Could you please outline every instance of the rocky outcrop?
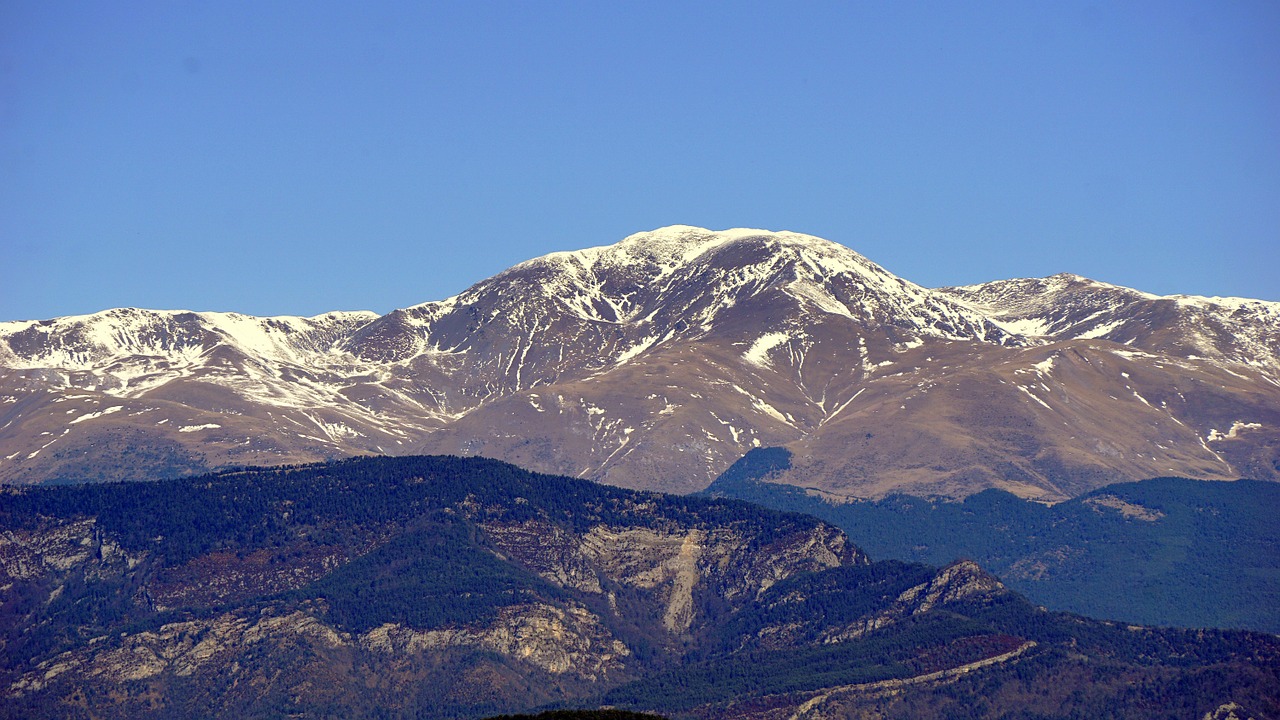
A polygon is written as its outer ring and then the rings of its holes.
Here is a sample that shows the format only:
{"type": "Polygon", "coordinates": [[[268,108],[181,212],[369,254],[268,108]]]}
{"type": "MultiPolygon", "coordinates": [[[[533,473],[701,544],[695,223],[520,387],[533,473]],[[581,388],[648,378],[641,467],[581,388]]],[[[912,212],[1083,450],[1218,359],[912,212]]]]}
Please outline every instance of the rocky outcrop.
{"type": "MultiPolygon", "coordinates": [[[[909,585],[880,585],[875,594],[880,596],[879,601],[858,613],[851,615],[843,609],[843,589],[835,584],[812,585],[791,583],[768,597],[763,610],[766,621],[751,634],[739,638],[739,646],[777,649],[810,642],[823,645],[831,645],[852,641],[910,618],[961,602],[982,603],[1009,593],[999,581],[970,561],[961,561],[940,570],[926,573],[922,566],[914,566],[917,580],[909,585]]],[[[848,582],[876,585],[882,582],[873,575],[850,576],[848,582]]]]}
{"type": "Polygon", "coordinates": [[[940,570],[930,582],[912,588],[902,593],[897,600],[898,605],[914,614],[926,612],[939,605],[975,597],[988,596],[1005,590],[1004,586],[995,578],[986,572],[974,562],[965,560],[957,562],[940,570]]]}
{"type": "Polygon", "coordinates": [[[9,693],[16,696],[40,690],[60,675],[70,672],[92,679],[137,681],[168,673],[178,677],[187,677],[202,671],[221,672],[236,665],[236,659],[262,645],[272,652],[287,644],[309,644],[331,647],[349,645],[352,639],[304,612],[294,612],[283,616],[265,615],[255,618],[229,613],[211,619],[171,623],[160,626],[157,630],[122,634],[119,638],[101,637],[91,640],[87,648],[67,652],[46,661],[10,685],[9,693]]]}
{"type": "Polygon", "coordinates": [[[813,572],[828,568],[850,565],[868,565],[870,560],[842,531],[830,525],[822,524],[813,528],[811,532],[794,534],[767,544],[741,557],[741,562],[732,566],[730,576],[739,579],[725,592],[729,598],[744,594],[754,599],[781,580],[802,572],[813,572]]]}
{"type": "Polygon", "coordinates": [[[603,680],[609,673],[622,667],[623,660],[632,653],[625,644],[613,637],[600,618],[581,606],[573,605],[563,608],[545,604],[533,604],[503,608],[495,620],[480,627],[417,630],[395,623],[384,624],[358,637],[360,646],[379,653],[409,655],[454,648],[489,651],[528,663],[554,675],[571,674],[589,681],[603,680]]]}
{"type": "Polygon", "coordinates": [[[390,622],[356,636],[330,626],[309,612],[295,611],[280,615],[267,610],[256,616],[229,612],[213,618],[164,624],[155,630],[94,638],[84,649],[65,652],[43,662],[10,684],[8,694],[16,697],[41,690],[63,674],[110,682],[143,680],[166,674],[180,678],[202,673],[235,673],[257,649],[270,654],[280,654],[284,648],[304,646],[320,649],[359,649],[382,655],[421,658],[443,650],[458,649],[496,653],[556,675],[568,674],[589,681],[601,680],[620,667],[632,651],[612,635],[601,619],[580,605],[561,607],[541,603],[506,607],[492,621],[476,626],[421,630],[390,622]]]}
{"type": "Polygon", "coordinates": [[[1219,706],[1213,710],[1205,713],[1202,720],[1258,720],[1257,716],[1250,712],[1240,705],[1234,702],[1227,702],[1219,706]]]}
{"type": "Polygon", "coordinates": [[[58,578],[74,570],[83,571],[88,579],[114,577],[131,570],[144,560],[145,553],[127,552],[114,540],[99,529],[93,518],[66,520],[43,518],[29,527],[0,530],[0,584],[11,580],[30,581],[42,578],[58,578]]]}
{"type": "Polygon", "coordinates": [[[929,612],[937,607],[962,600],[985,598],[1008,592],[1004,586],[995,578],[971,561],[960,561],[938,571],[930,580],[902,591],[892,604],[880,611],[839,628],[834,628],[824,633],[821,642],[826,643],[839,643],[858,638],[911,616],[929,612]]]}

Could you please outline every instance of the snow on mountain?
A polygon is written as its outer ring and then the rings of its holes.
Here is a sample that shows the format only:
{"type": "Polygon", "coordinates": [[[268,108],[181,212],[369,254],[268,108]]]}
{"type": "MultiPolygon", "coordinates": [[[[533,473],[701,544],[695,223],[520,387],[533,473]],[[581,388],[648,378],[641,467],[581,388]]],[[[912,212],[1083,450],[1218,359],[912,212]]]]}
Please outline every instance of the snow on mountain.
{"type": "Polygon", "coordinates": [[[716,232],[685,226],[675,226],[630,236],[615,245],[555,253],[529,260],[478,284],[452,299],[397,311],[364,328],[346,347],[363,358],[400,361],[431,352],[480,352],[480,363],[499,369],[504,389],[521,389],[539,384],[540,373],[556,377],[577,367],[597,370],[618,364],[669,341],[704,336],[733,324],[734,309],[771,293],[789,302],[795,326],[807,325],[811,316],[837,316],[862,327],[891,326],[902,343],[925,337],[1010,343],[1017,339],[975,311],[945,295],[902,280],[848,248],[810,235],[743,229],[716,232]]]}
{"type": "Polygon", "coordinates": [[[1206,358],[1251,366],[1266,372],[1273,379],[1280,378],[1280,303],[1238,298],[1204,297],[1185,295],[1159,296],[1070,274],[1059,274],[1048,278],[1006,280],[965,287],[946,288],[942,291],[984,314],[1008,331],[1052,341],[1099,339],[1126,344],[1134,348],[1191,359],[1206,358]]]}
{"type": "Polygon", "coordinates": [[[143,356],[190,361],[218,344],[233,347],[249,356],[280,362],[313,362],[317,356],[326,354],[353,329],[378,317],[373,312],[334,312],[310,318],[288,316],[260,318],[236,313],[144,310],[133,308],[120,308],[83,316],[70,316],[47,321],[0,322],[0,338],[10,352],[6,365],[19,368],[52,367],[70,370],[87,370],[110,364],[114,359],[143,356]]]}
{"type": "Polygon", "coordinates": [[[260,318],[231,313],[119,309],[51,320],[0,323],[0,337],[10,354],[5,364],[17,368],[49,367],[83,371],[109,364],[111,358],[145,356],[187,362],[219,344],[264,361],[315,364],[347,351],[368,360],[399,361],[430,353],[465,353],[498,325],[525,336],[537,335],[547,324],[581,324],[575,342],[592,327],[593,350],[603,367],[636,350],[638,343],[619,347],[617,333],[599,330],[600,325],[620,325],[647,330],[642,336],[667,339],[691,327],[703,333],[712,331],[720,314],[769,289],[791,296],[805,312],[830,314],[865,323],[891,324],[909,333],[942,338],[1009,342],[1012,336],[987,318],[940,293],[906,282],[844,246],[808,235],[741,229],[714,232],[687,226],[674,226],[631,236],[614,245],[550,254],[521,263],[447,300],[410,307],[379,317],[372,312],[332,313],[311,318],[281,317],[260,318]]]}
{"type": "Polygon", "coordinates": [[[896,490],[958,496],[994,486],[1045,499],[1066,498],[1106,480],[1173,474],[1212,478],[1280,476],[1279,304],[1235,299],[1156,296],[1067,274],[934,290],[907,282],[843,245],[800,233],[673,226],[630,236],[615,244],[537,257],[477,283],[456,296],[387,313],[331,313],[311,318],[121,309],[53,320],[0,323],[0,479],[25,482],[47,479],[144,477],[226,465],[296,462],[363,453],[430,452],[491,455],[536,469],[637,487],[683,491],[699,489],[751,447],[785,444],[796,452],[796,470],[782,480],[842,496],[873,496],[896,490]]]}

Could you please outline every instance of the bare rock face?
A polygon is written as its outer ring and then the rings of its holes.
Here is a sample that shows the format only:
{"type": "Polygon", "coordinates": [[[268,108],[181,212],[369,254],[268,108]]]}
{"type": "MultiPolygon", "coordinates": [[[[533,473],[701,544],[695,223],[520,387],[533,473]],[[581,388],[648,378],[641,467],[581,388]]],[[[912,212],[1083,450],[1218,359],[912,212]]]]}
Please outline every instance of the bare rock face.
{"type": "MultiPolygon", "coordinates": [[[[886,586],[878,602],[868,605],[872,609],[841,618],[836,613],[813,616],[801,609],[812,603],[825,608],[833,605],[829,598],[836,597],[845,589],[833,584],[822,586],[789,585],[790,591],[773,597],[771,611],[785,621],[766,624],[741,641],[746,646],[781,648],[804,642],[812,642],[828,645],[853,641],[912,617],[964,602],[981,604],[1008,595],[1008,591],[998,580],[970,561],[960,561],[938,571],[918,571],[916,583],[886,586]]],[[[861,575],[856,575],[848,581],[850,586],[876,581],[861,575]]]]}
{"type": "Polygon", "coordinates": [[[916,586],[902,593],[898,599],[898,603],[912,614],[926,612],[940,605],[974,597],[984,596],[1004,590],[1004,586],[997,580],[971,561],[960,561],[943,569],[927,583],[916,586]]]}
{"type": "Polygon", "coordinates": [[[1256,716],[1237,703],[1233,702],[1226,702],[1209,712],[1203,716],[1203,720],[1254,720],[1256,716]]]}
{"type": "Polygon", "coordinates": [[[696,623],[707,620],[698,613],[699,596],[712,595],[739,602],[750,602],[778,581],[798,574],[849,565],[867,564],[869,560],[841,531],[823,524],[761,545],[751,534],[726,528],[661,528],[597,525],[579,536],[568,533],[548,522],[534,522],[514,524],[487,522],[483,526],[502,554],[518,561],[559,586],[606,597],[611,606],[616,607],[619,590],[638,591],[659,603],[661,626],[673,636],[688,635],[696,623]]]}
{"type": "Polygon", "coordinates": [[[29,528],[7,528],[0,532],[0,584],[11,580],[26,581],[60,577],[76,569],[90,579],[119,574],[133,569],[145,559],[144,555],[125,551],[114,541],[98,529],[93,518],[70,520],[46,519],[29,528]]]}
{"type": "Polygon", "coordinates": [[[272,647],[281,642],[304,642],[336,647],[349,643],[349,639],[301,612],[285,616],[250,619],[227,614],[210,620],[173,623],[161,626],[158,631],[124,635],[112,649],[94,650],[79,653],[69,652],[42,664],[37,671],[15,682],[10,689],[13,693],[38,690],[46,683],[64,672],[75,671],[91,678],[134,681],[148,679],[167,672],[179,677],[186,677],[227,663],[228,657],[248,651],[257,643],[272,647]]]}
{"type": "Polygon", "coordinates": [[[538,257],[481,282],[455,297],[384,314],[337,312],[311,318],[118,309],[79,317],[0,323],[0,481],[140,479],[187,474],[222,466],[298,463],[358,454],[442,453],[500,458],[535,470],[588,478],[626,487],[682,492],[698,491],[752,447],[785,445],[797,459],[782,481],[839,497],[878,497],[894,492],[959,498],[993,486],[1035,499],[1062,500],[1119,480],[1171,475],[1205,479],[1280,478],[1280,303],[1230,298],[1160,297],[1067,274],[932,291],[904,280],[840,244],[798,233],[671,227],[633,235],[613,245],[538,257]]]}
{"type": "Polygon", "coordinates": [[[619,670],[631,650],[612,635],[598,617],[579,605],[563,608],[544,604],[506,607],[494,622],[479,628],[453,628],[433,630],[416,630],[394,623],[384,624],[362,635],[358,640],[363,647],[385,654],[411,655],[451,648],[485,650],[523,661],[554,675],[571,674],[579,678],[592,681],[605,679],[609,672],[619,670]]]}

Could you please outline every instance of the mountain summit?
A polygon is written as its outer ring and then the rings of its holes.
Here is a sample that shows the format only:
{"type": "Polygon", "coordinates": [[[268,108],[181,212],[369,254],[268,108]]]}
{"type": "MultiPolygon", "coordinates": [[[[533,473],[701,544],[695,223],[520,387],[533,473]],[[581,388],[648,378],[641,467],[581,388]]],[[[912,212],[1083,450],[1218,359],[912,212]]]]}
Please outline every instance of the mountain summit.
{"type": "Polygon", "coordinates": [[[233,465],[293,463],[357,454],[443,453],[492,456],[542,471],[586,477],[624,486],[686,492],[701,489],[751,447],[787,445],[796,460],[780,480],[839,497],[877,497],[893,492],[960,497],[994,486],[1037,499],[1060,500],[1117,480],[1169,475],[1214,479],[1280,476],[1280,302],[1182,296],[1162,297],[1069,275],[930,290],[902,279],[841,244],[798,233],[674,226],[630,236],[615,244],[534,258],[478,283],[455,297],[382,314],[337,312],[310,318],[124,309],[50,320],[0,323],[0,479],[12,482],[152,477],[233,465]]]}

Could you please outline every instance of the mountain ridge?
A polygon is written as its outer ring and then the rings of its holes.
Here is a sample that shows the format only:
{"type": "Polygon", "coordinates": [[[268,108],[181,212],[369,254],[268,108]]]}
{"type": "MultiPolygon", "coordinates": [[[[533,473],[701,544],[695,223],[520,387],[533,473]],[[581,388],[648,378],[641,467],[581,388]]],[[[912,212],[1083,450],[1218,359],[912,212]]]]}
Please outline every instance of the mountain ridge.
{"type": "Polygon", "coordinates": [[[1045,500],[1064,499],[1103,482],[1173,474],[1212,479],[1280,476],[1280,303],[1181,296],[1161,297],[1067,275],[930,290],[904,280],[842,245],[800,233],[671,227],[627,237],[616,244],[534,257],[449,298],[386,313],[338,312],[306,318],[124,309],[51,320],[0,323],[0,481],[153,477],[230,465],[306,462],[350,455],[431,452],[489,455],[537,469],[623,485],[686,492],[700,489],[752,447],[786,445],[797,453],[793,483],[852,497],[876,497],[896,490],[959,497],[993,486],[1045,500]],[[119,469],[126,449],[133,453],[132,471],[119,469]]]}

